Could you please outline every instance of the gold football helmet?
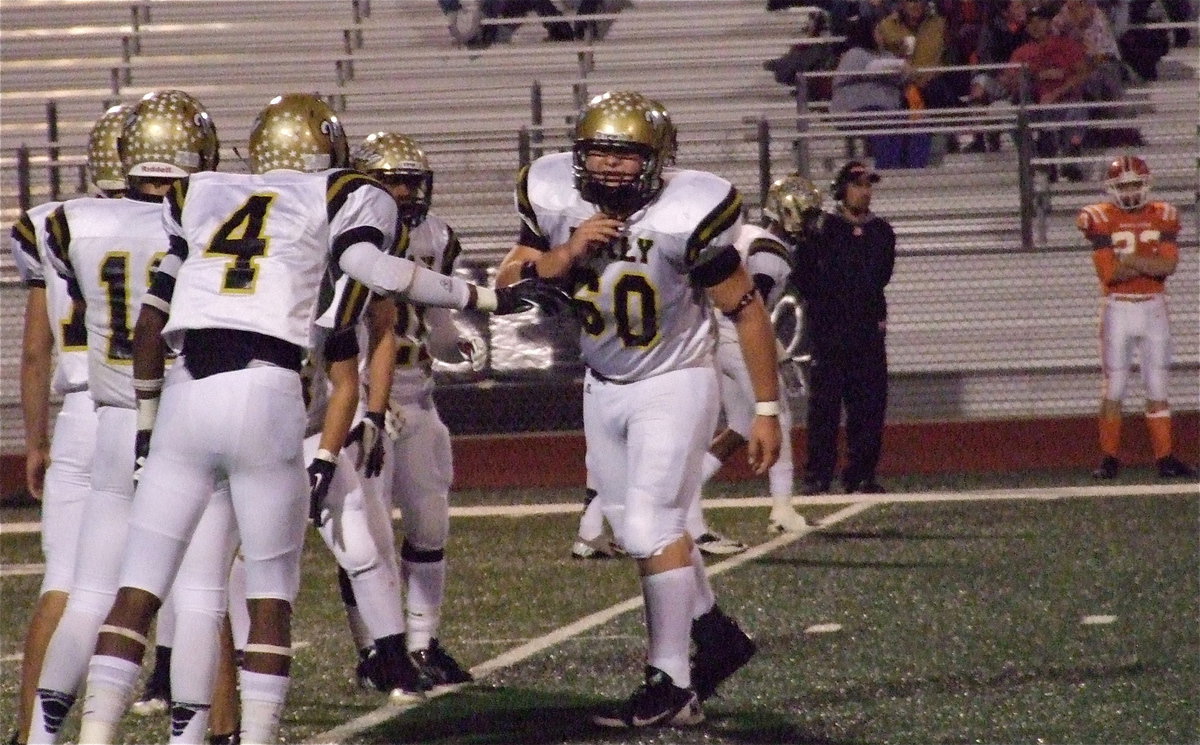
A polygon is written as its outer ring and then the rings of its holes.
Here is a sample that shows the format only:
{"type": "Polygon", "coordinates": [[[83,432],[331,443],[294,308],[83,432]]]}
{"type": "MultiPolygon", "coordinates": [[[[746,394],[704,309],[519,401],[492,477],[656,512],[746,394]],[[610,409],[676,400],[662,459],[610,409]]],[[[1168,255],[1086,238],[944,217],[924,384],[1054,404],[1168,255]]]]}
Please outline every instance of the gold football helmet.
{"type": "Polygon", "coordinates": [[[287,169],[308,172],[347,167],[349,163],[348,143],[340,121],[330,106],[316,95],[293,93],[275,97],[257,116],[250,135],[249,146],[250,171],[257,174],[277,169],[287,169]]]}
{"type": "Polygon", "coordinates": [[[109,108],[93,125],[89,135],[87,161],[88,176],[91,183],[98,189],[104,192],[121,191],[126,188],[125,172],[118,149],[118,142],[126,116],[131,109],[129,105],[119,104],[109,108]]]}
{"type": "Polygon", "coordinates": [[[409,196],[402,202],[397,198],[401,219],[412,228],[419,225],[425,220],[431,204],[433,185],[433,173],[425,154],[413,139],[403,134],[388,132],[377,132],[367,136],[351,153],[351,166],[391,186],[393,182],[405,182],[409,188],[409,196]]]}
{"type": "Polygon", "coordinates": [[[186,92],[178,90],[164,90],[146,94],[126,115],[118,141],[118,149],[123,167],[127,176],[169,178],[180,178],[197,171],[216,169],[219,157],[219,142],[214,124],[203,106],[186,92]]]}
{"type": "Polygon", "coordinates": [[[636,210],[654,198],[663,187],[662,169],[673,156],[673,128],[665,109],[661,105],[636,92],[607,92],[593,98],[581,112],[576,123],[574,137],[574,184],[585,200],[591,202],[607,212],[620,213],[636,210]],[[585,167],[588,151],[613,149],[637,152],[644,159],[640,172],[632,182],[613,185],[597,180],[585,167]]]}
{"type": "Polygon", "coordinates": [[[663,104],[653,99],[647,99],[653,107],[657,109],[665,120],[668,129],[667,140],[667,148],[664,158],[664,167],[671,167],[675,165],[678,147],[677,130],[670,116],[669,112],[663,104]]]}
{"type": "Polygon", "coordinates": [[[823,201],[822,191],[808,179],[796,172],[772,182],[768,189],[762,208],[763,216],[777,223],[789,234],[794,236],[802,233],[807,218],[813,213],[821,210],[823,201]]]}

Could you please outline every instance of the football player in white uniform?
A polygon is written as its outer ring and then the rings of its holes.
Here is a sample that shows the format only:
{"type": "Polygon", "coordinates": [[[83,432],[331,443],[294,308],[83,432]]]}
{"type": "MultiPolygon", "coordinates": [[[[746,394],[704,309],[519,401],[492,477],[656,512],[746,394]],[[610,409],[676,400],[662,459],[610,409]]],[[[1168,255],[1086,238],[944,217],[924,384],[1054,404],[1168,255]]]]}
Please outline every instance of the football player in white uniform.
{"type": "Polygon", "coordinates": [[[698,485],[701,459],[716,428],[719,394],[714,362],[713,308],[734,319],[758,402],[749,434],[748,457],[754,471],[761,474],[777,459],[781,440],[775,345],[769,317],[733,245],[741,220],[741,197],[731,183],[706,172],[663,169],[670,152],[671,129],[659,105],[637,93],[609,92],[593,98],[576,119],[574,151],[540,157],[519,176],[515,201],[523,223],[520,238],[499,267],[498,284],[523,278],[552,277],[570,282],[581,319],[581,351],[586,367],[583,408],[588,470],[617,541],[639,563],[649,638],[645,682],[617,710],[594,717],[603,726],[691,725],[704,720],[699,702],[754,655],[754,642],[716,606],[699,551],[686,531],[685,517],[698,485]],[[698,645],[689,666],[690,640],[698,645]]]}
{"type": "MultiPolygon", "coordinates": [[[[390,343],[392,298],[370,294],[362,284],[344,275],[336,285],[334,302],[316,323],[317,335],[303,374],[308,403],[308,435],[304,444],[304,456],[310,465],[310,516],[338,564],[339,585],[360,657],[357,673],[361,685],[369,683],[400,701],[421,697],[430,687],[406,652],[399,571],[389,513],[373,483],[367,484],[356,469],[356,462],[367,461],[367,474],[377,475],[382,457],[382,424],[387,403],[387,393],[395,351],[390,343]],[[356,426],[353,437],[346,438],[359,406],[360,317],[365,309],[368,329],[367,364],[369,379],[365,419],[356,426]]],[[[397,254],[405,247],[396,245],[397,254]]]]}
{"type": "Polygon", "coordinates": [[[274,98],[256,118],[249,142],[250,174],[199,173],[174,183],[162,213],[172,248],[159,266],[138,318],[134,336],[134,385],[138,393],[138,460],[143,462],[118,594],[98,641],[89,676],[83,727],[93,742],[106,742],[124,709],[144,652],[149,624],[171,582],[217,479],[228,478],[245,568],[250,627],[241,674],[242,743],[274,742],[289,684],[291,611],[296,594],[310,492],[302,454],[306,413],[299,372],[317,319],[331,299],[335,282],[344,272],[378,293],[396,293],[420,303],[508,314],[540,305],[554,311],[563,306],[563,294],[541,281],[495,291],[443,276],[388,253],[396,241],[397,217],[394,199],[373,180],[345,169],[349,152],[341,125],[329,106],[311,94],[290,94],[274,98]],[[166,344],[180,345],[181,359],[163,380],[166,344]]]}
{"type": "MultiPolygon", "coordinates": [[[[793,266],[794,245],[803,239],[806,224],[821,212],[822,191],[800,174],[792,174],[771,183],[763,203],[764,226],[743,225],[735,244],[767,308],[773,311],[784,296],[793,266]]],[[[727,318],[718,317],[717,367],[720,377],[722,406],[727,427],[715,437],[703,461],[703,476],[706,481],[719,470],[723,462],[744,445],[753,414],[753,390],[734,328],[727,318]]],[[[790,502],[794,489],[794,467],[790,441],[792,420],[789,402],[785,395],[781,401],[780,424],[785,437],[779,459],[768,471],[769,492],[772,500],[767,529],[776,532],[798,532],[808,527],[804,517],[793,509],[790,502]]],[[[697,499],[689,517],[689,530],[697,539],[708,532],[697,499]]],[[[786,388],[781,378],[781,389],[786,388]]]]}
{"type": "MultiPolygon", "coordinates": [[[[442,646],[437,638],[446,580],[445,546],[449,530],[449,494],[453,473],[450,435],[433,401],[432,356],[452,362],[485,354],[481,344],[460,333],[448,309],[425,308],[397,299],[391,309],[395,369],[390,382],[389,411],[397,432],[381,441],[391,445],[383,470],[381,489],[402,512],[405,534],[400,553],[405,613],[406,649],[422,673],[435,687],[459,686],[474,680],[442,646]]],[[[381,132],[368,135],[352,154],[354,167],[383,183],[396,199],[401,219],[410,229],[406,258],[451,277],[461,246],[453,230],[442,219],[429,214],[434,176],[424,152],[411,138],[399,133],[381,132]]]]}
{"type": "MultiPolygon", "coordinates": [[[[39,596],[30,618],[23,648],[16,742],[26,741],[35,689],[45,650],[66,604],[75,565],[75,553],[85,498],[90,488],[90,473],[96,437],[96,414],[87,390],[87,340],[82,309],[74,306],[65,282],[53,267],[46,246],[45,219],[61,202],[48,202],[25,211],[11,229],[12,253],[20,276],[28,291],[22,340],[21,397],[26,443],[26,489],[41,502],[42,550],[46,567],[39,596]],[[49,429],[49,394],[62,396],[62,405],[55,419],[53,441],[49,429]]],[[[88,178],[99,194],[113,199],[123,194],[125,183],[116,144],[127,107],[121,104],[108,109],[91,127],[88,145],[88,178]]]]}
{"type": "MultiPolygon", "coordinates": [[[[175,180],[197,170],[215,167],[218,147],[215,130],[204,108],[182,91],[162,91],[146,95],[126,115],[117,145],[130,187],[122,200],[79,198],[60,205],[47,219],[47,244],[54,267],[65,278],[73,300],[84,310],[88,349],[88,389],[96,407],[98,432],[89,492],[85,504],[74,576],[67,606],[48,647],[37,690],[29,742],[53,742],[82,679],[104,617],[116,593],[134,486],[134,464],[129,455],[135,441],[137,415],[132,377],[132,322],[155,265],[169,248],[161,217],[163,197],[175,180]]],[[[177,638],[184,642],[224,616],[223,594],[214,609],[207,594],[191,592],[178,595],[177,638]]],[[[219,537],[228,536],[232,518],[227,500],[214,499],[201,528],[219,537]]],[[[196,691],[183,684],[174,695],[207,708],[211,701],[211,680],[206,690],[196,691]]],[[[190,662],[195,669],[216,664],[215,648],[210,660],[199,650],[190,662]]],[[[202,742],[207,719],[203,719],[189,741],[202,742]]],[[[228,560],[213,570],[220,586],[228,569],[228,560]]],[[[94,742],[85,731],[80,734],[83,742],[94,742]]],[[[234,546],[225,538],[229,559],[234,546]]]]}

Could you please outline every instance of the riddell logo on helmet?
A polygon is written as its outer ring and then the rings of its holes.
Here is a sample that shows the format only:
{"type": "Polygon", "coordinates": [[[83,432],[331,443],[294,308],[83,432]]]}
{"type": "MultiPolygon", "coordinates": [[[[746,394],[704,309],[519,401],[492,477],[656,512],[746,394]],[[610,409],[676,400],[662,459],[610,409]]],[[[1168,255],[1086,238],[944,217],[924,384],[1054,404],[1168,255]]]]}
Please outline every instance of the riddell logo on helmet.
{"type": "Polygon", "coordinates": [[[151,163],[145,163],[140,165],[140,169],[144,174],[161,173],[168,175],[174,175],[176,172],[176,167],[151,163]]]}

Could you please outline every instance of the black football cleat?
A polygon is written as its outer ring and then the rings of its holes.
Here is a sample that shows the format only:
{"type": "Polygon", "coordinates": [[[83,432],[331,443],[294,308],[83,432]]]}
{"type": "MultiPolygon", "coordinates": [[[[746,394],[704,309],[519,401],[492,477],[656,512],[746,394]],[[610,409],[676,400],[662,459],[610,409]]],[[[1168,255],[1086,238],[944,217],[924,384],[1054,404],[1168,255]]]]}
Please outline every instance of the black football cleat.
{"type": "Polygon", "coordinates": [[[1104,456],[1099,465],[1092,473],[1093,478],[1106,480],[1110,480],[1116,478],[1120,471],[1121,465],[1118,459],[1112,456],[1104,456]]]}
{"type": "Polygon", "coordinates": [[[691,689],[676,686],[670,676],[657,668],[647,665],[645,669],[645,682],[623,703],[611,711],[595,715],[592,722],[600,726],[614,728],[638,728],[654,726],[691,726],[703,722],[704,718],[696,692],[691,689]]]}
{"type": "Polygon", "coordinates": [[[1195,469],[1187,465],[1171,454],[1156,461],[1156,466],[1159,478],[1196,478],[1197,473],[1195,469]]]}
{"type": "Polygon", "coordinates": [[[701,703],[713,695],[720,684],[749,662],[757,650],[755,642],[739,626],[736,621],[723,613],[715,604],[708,612],[692,622],[691,636],[696,648],[692,658],[691,678],[693,687],[701,703]]]}
{"type": "Polygon", "coordinates": [[[435,690],[448,689],[458,687],[473,682],[474,678],[469,671],[465,670],[439,643],[437,639],[433,639],[427,648],[414,651],[409,653],[415,665],[422,675],[429,680],[435,690]]]}

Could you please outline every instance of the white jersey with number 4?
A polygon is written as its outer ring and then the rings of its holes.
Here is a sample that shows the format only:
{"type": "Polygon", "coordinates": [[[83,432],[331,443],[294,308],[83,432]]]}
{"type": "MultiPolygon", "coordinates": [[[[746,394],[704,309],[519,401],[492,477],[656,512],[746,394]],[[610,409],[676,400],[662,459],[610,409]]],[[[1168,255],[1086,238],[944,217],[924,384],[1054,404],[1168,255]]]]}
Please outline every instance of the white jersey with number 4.
{"type": "MultiPolygon", "coordinates": [[[[706,172],[675,169],[664,174],[664,189],[651,203],[628,218],[622,237],[593,255],[585,265],[572,270],[573,293],[582,310],[581,354],[588,367],[605,378],[620,382],[640,380],[674,370],[712,364],[713,345],[712,310],[703,286],[688,275],[702,272],[709,262],[726,257],[741,224],[741,196],[728,181],[706,172]]],[[[573,187],[572,152],[545,156],[534,162],[518,183],[517,204],[525,225],[523,240],[536,240],[543,251],[567,242],[573,229],[598,211],[573,187]]]]}
{"type": "Polygon", "coordinates": [[[137,314],[157,264],[167,252],[169,244],[163,227],[161,199],[131,195],[119,199],[81,198],[62,203],[47,219],[47,243],[53,264],[66,281],[71,295],[84,301],[89,355],[89,390],[97,406],[135,407],[132,379],[132,336],[137,314]]]}
{"type": "Polygon", "coordinates": [[[352,171],[332,170],[314,173],[280,170],[256,175],[201,172],[179,181],[168,196],[163,218],[172,240],[171,255],[164,261],[149,302],[170,314],[164,333],[170,341],[189,329],[229,329],[262,333],[307,349],[311,345],[314,322],[333,304],[335,284],[342,274],[337,262],[343,249],[364,241],[386,252],[395,244],[397,225],[395,202],[379,183],[352,171]]]}

